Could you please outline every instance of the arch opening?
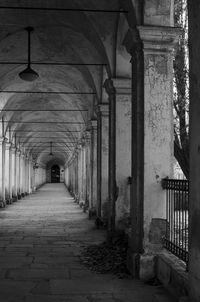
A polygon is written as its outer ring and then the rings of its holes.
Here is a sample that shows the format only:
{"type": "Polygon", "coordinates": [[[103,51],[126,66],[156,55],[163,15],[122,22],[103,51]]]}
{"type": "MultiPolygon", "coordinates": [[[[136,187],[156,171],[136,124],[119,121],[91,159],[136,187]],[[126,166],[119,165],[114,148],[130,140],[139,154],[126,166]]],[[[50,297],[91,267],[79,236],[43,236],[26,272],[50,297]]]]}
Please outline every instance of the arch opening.
{"type": "Polygon", "coordinates": [[[60,183],[60,167],[57,165],[53,165],[51,168],[51,183],[60,183]]]}

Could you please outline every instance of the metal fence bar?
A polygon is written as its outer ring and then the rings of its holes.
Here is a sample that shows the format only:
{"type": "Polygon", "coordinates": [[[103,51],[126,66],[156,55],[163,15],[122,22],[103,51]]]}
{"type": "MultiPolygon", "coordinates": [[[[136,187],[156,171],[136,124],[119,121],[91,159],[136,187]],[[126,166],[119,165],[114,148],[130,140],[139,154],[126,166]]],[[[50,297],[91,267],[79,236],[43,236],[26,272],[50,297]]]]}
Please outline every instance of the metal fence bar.
{"type": "Polygon", "coordinates": [[[162,180],[162,186],[166,191],[166,232],[165,237],[163,241],[166,248],[181,259],[187,263],[188,261],[188,220],[189,212],[188,214],[189,207],[188,209],[189,203],[189,180],[182,180],[170,179],[166,178],[162,180]]]}

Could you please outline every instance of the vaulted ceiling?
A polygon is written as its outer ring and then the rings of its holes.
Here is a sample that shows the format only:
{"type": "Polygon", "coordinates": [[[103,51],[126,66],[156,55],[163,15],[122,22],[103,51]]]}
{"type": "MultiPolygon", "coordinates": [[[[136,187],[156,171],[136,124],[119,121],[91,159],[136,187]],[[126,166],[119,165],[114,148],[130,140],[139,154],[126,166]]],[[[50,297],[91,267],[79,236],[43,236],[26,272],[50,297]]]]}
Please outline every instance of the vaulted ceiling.
{"type": "Polygon", "coordinates": [[[19,146],[34,157],[38,162],[46,164],[52,159],[49,155],[50,142],[52,142],[54,158],[64,164],[74,149],[84,130],[90,126],[89,122],[95,115],[94,108],[101,95],[103,72],[112,77],[116,71],[116,59],[117,35],[120,5],[118,0],[50,0],[8,1],[0,2],[0,110],[0,116],[4,121],[6,133],[19,146]],[[23,81],[19,76],[19,72],[26,68],[27,56],[27,25],[35,28],[31,35],[31,56],[32,68],[40,75],[34,82],[23,81]]]}

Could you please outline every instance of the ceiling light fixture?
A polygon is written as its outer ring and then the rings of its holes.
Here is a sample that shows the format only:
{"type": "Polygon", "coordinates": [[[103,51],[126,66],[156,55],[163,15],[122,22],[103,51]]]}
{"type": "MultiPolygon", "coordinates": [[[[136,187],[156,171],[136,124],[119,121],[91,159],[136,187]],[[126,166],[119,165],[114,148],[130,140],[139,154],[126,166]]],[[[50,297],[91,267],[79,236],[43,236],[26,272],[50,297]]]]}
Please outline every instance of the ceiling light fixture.
{"type": "Polygon", "coordinates": [[[49,155],[52,156],[53,156],[52,149],[52,142],[50,142],[50,151],[49,155]]]}
{"type": "Polygon", "coordinates": [[[24,28],[27,30],[28,34],[28,61],[27,68],[19,73],[19,76],[22,80],[31,82],[32,81],[36,80],[39,76],[38,73],[31,68],[30,51],[30,35],[33,30],[34,30],[33,27],[26,27],[28,28],[24,28]]]}

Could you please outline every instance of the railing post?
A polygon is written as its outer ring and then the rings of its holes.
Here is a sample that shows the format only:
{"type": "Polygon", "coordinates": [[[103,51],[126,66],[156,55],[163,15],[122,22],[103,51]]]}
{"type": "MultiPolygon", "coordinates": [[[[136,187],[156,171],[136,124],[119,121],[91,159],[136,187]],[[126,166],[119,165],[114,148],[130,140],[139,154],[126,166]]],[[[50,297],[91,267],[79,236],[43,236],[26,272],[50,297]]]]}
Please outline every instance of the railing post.
{"type": "Polygon", "coordinates": [[[187,263],[188,263],[188,214],[189,216],[188,209],[189,181],[187,180],[183,180],[164,178],[161,182],[162,188],[166,190],[166,234],[164,240],[164,245],[168,250],[187,263]]]}

